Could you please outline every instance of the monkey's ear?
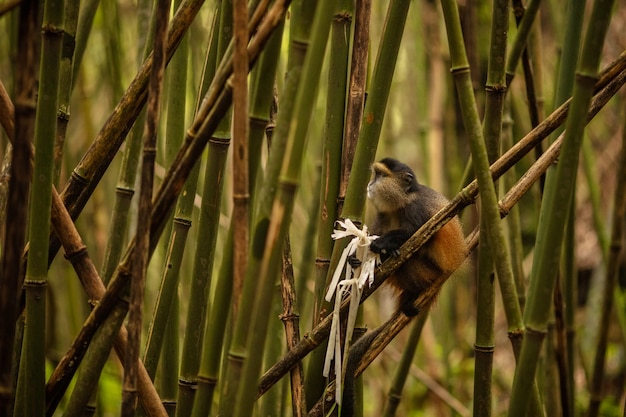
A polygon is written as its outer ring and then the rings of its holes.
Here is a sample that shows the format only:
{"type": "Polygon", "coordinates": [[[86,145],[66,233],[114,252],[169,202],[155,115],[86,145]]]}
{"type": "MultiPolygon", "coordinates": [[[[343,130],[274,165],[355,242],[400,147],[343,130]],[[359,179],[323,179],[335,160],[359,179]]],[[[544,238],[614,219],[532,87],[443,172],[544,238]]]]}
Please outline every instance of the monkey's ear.
{"type": "Polygon", "coordinates": [[[414,174],[410,172],[405,172],[403,176],[403,179],[405,187],[405,191],[408,192],[410,191],[412,187],[415,180],[414,174]]]}

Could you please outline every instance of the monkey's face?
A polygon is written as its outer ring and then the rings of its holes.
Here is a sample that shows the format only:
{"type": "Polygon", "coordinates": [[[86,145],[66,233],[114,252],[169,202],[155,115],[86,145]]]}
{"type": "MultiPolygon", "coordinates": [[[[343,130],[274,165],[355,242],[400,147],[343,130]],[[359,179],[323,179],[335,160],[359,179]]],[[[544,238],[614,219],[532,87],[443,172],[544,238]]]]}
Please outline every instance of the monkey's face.
{"type": "Polygon", "coordinates": [[[411,201],[411,194],[415,181],[413,173],[409,170],[401,170],[397,172],[392,169],[383,161],[372,164],[373,178],[368,184],[367,193],[368,197],[378,212],[385,213],[394,211],[404,207],[411,201]]]}

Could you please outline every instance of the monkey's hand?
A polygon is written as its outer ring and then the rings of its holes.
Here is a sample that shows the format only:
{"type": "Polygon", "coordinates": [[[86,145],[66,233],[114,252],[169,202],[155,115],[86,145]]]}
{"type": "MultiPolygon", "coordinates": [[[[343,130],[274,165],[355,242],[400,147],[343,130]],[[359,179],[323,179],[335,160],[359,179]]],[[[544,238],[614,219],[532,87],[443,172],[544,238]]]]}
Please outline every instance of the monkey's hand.
{"type": "Polygon", "coordinates": [[[373,240],[370,246],[370,250],[375,253],[379,253],[383,261],[392,256],[399,256],[399,248],[407,241],[411,234],[406,231],[399,229],[388,232],[382,236],[375,240],[373,240]]]}
{"type": "Polygon", "coordinates": [[[350,255],[347,257],[347,261],[350,266],[354,269],[355,269],[359,268],[362,264],[361,260],[356,257],[356,255],[350,255]]]}

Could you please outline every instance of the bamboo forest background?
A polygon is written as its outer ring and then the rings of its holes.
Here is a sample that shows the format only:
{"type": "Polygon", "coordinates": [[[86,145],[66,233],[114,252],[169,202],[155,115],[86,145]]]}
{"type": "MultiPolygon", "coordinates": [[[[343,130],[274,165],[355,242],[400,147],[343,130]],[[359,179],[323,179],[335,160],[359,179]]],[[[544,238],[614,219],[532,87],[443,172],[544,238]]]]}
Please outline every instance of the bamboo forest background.
{"type": "Polygon", "coordinates": [[[201,1],[2,0],[0,4],[1,242],[0,301],[0,416],[58,415],[297,416],[334,414],[334,383],[321,376],[332,305],[323,300],[327,281],[347,242],[330,239],[338,217],[369,224],[365,190],[373,161],[391,155],[414,168],[419,181],[440,191],[452,201],[377,270],[374,286],[366,289],[357,331],[385,326],[356,371],[364,371],[356,415],[441,416],[626,416],[626,286],[622,245],[626,205],[625,98],[620,88],[626,79],[626,3],[612,0],[478,1],[429,0],[201,1]],[[439,280],[416,300],[422,312],[413,322],[396,312],[395,296],[380,283],[455,213],[461,215],[471,252],[465,265],[448,281],[439,280]]]}

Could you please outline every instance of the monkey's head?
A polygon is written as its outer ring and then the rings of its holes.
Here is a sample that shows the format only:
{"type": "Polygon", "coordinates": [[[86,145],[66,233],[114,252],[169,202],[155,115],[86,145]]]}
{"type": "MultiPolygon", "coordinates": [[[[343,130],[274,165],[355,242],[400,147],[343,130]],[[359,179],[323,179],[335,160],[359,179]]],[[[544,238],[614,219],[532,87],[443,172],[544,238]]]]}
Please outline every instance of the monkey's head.
{"type": "Polygon", "coordinates": [[[368,197],[372,202],[377,211],[382,213],[395,211],[406,206],[413,200],[418,189],[418,183],[413,172],[410,167],[392,158],[385,158],[380,161],[376,162],[372,165],[373,177],[369,183],[367,191],[368,197]]]}

